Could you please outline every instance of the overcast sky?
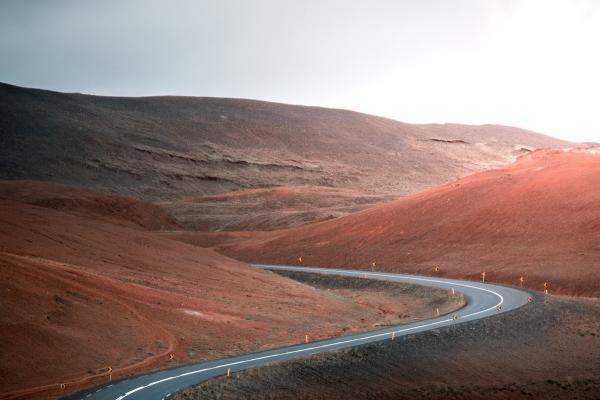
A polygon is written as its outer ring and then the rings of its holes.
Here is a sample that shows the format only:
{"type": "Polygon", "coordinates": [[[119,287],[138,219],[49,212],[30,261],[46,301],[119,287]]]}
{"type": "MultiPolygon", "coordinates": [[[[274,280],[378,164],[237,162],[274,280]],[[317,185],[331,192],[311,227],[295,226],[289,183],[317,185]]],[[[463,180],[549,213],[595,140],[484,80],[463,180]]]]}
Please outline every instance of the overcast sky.
{"type": "Polygon", "coordinates": [[[299,0],[131,1],[71,0],[1,0],[0,5],[0,81],[24,86],[107,95],[141,96],[162,94],[251,98],[290,103],[346,108],[412,122],[498,123],[523,127],[575,141],[600,141],[600,0],[423,0],[405,1],[299,0]]]}

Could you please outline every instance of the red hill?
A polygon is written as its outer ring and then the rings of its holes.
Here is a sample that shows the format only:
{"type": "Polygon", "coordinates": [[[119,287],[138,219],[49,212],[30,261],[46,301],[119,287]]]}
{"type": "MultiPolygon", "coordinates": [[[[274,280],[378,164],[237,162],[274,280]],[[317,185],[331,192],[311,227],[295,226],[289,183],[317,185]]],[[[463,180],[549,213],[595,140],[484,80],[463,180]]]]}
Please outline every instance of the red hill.
{"type": "Polygon", "coordinates": [[[133,373],[172,366],[185,362],[205,360],[299,342],[308,331],[315,338],[337,335],[346,330],[369,329],[381,319],[379,309],[350,301],[322,290],[318,290],[266,271],[259,270],[206,249],[167,239],[143,227],[155,228],[147,221],[168,224],[169,220],[158,207],[131,199],[43,183],[12,182],[0,184],[0,321],[2,336],[0,343],[0,398],[56,398],[65,394],[59,390],[59,383],[66,382],[68,392],[107,381],[107,367],[112,365],[114,378],[120,378],[133,373]]]}
{"type": "Polygon", "coordinates": [[[368,268],[374,260],[380,269],[411,272],[432,273],[435,265],[440,267],[438,274],[475,279],[485,270],[489,280],[517,284],[521,275],[525,276],[525,285],[540,290],[546,280],[552,292],[590,296],[600,296],[600,157],[594,148],[567,151],[538,151],[525,156],[509,167],[475,174],[438,188],[336,219],[278,232],[222,246],[221,250],[230,255],[249,261],[296,263],[300,254],[306,264],[368,268]]]}

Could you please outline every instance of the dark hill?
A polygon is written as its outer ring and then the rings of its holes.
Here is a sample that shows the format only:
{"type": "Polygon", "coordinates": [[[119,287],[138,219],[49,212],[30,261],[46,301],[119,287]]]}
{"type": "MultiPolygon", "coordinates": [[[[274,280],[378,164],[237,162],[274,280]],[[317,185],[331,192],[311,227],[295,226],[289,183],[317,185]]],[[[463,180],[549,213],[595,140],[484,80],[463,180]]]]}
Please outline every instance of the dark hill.
{"type": "Polygon", "coordinates": [[[179,97],[122,98],[60,93],[0,84],[0,179],[36,179],[76,185],[154,200],[177,198],[184,195],[205,195],[240,189],[284,185],[314,185],[399,194],[413,193],[479,170],[505,165],[529,147],[563,147],[568,143],[525,130],[503,126],[414,125],[345,110],[298,106],[239,99],[179,97]]]}

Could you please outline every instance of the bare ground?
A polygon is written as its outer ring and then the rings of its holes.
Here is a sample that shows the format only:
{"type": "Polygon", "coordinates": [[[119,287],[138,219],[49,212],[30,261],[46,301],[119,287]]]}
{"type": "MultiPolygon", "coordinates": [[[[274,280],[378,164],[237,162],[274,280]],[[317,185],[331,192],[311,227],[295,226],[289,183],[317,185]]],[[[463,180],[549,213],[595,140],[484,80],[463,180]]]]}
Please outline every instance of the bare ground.
{"type": "Polygon", "coordinates": [[[268,188],[241,190],[214,195],[187,197],[169,201],[162,201],[157,204],[170,214],[186,229],[200,231],[240,231],[255,230],[265,231],[301,225],[310,222],[332,219],[354,212],[397,198],[398,196],[364,192],[348,189],[317,186],[281,186],[268,188]]]}
{"type": "MultiPolygon", "coordinates": [[[[142,203],[133,204],[135,219],[122,204],[130,204],[127,199],[81,192],[60,186],[46,197],[41,193],[3,192],[0,201],[0,356],[0,398],[52,398],[106,381],[108,366],[112,367],[115,379],[133,374],[185,363],[207,360],[301,342],[307,333],[314,339],[336,336],[348,331],[367,330],[393,320],[417,316],[408,308],[423,301],[407,293],[404,300],[382,296],[382,303],[375,297],[362,301],[338,292],[317,289],[266,271],[259,270],[206,249],[167,239],[144,227],[157,210],[142,203]],[[63,201],[38,202],[33,199],[53,198],[57,193],[63,201]],[[67,383],[66,393],[59,390],[59,383],[67,383]]],[[[27,190],[41,187],[27,185],[27,190]]]]}
{"type": "MultiPolygon", "coordinates": [[[[219,252],[244,261],[295,265],[300,255],[305,265],[357,268],[376,262],[381,270],[426,274],[433,273],[434,266],[439,266],[439,275],[477,280],[484,269],[490,281],[518,284],[520,276],[524,277],[526,287],[541,291],[545,281],[551,293],[588,297],[600,297],[600,148],[589,147],[567,150],[541,150],[522,157],[515,163],[505,168],[478,173],[443,186],[338,218],[284,230],[241,236],[231,233],[213,247],[219,252]]],[[[207,238],[188,238],[207,243],[207,238]]]]}
{"type": "Polygon", "coordinates": [[[94,96],[23,88],[0,83],[0,179],[32,179],[64,183],[151,200],[176,200],[185,196],[199,196],[243,189],[279,186],[314,185],[398,194],[413,193],[474,172],[506,164],[530,147],[569,147],[569,143],[522,129],[493,125],[474,126],[454,124],[415,125],[345,110],[290,105],[240,99],[171,96],[136,98],[94,96]]]}
{"type": "Polygon", "coordinates": [[[494,317],[466,324],[404,337],[399,340],[382,342],[294,361],[262,367],[237,373],[231,378],[222,377],[176,394],[176,400],[217,399],[435,399],[598,399],[600,391],[600,301],[565,297],[551,297],[545,303],[540,295],[535,295],[535,301],[521,309],[494,317]]]}

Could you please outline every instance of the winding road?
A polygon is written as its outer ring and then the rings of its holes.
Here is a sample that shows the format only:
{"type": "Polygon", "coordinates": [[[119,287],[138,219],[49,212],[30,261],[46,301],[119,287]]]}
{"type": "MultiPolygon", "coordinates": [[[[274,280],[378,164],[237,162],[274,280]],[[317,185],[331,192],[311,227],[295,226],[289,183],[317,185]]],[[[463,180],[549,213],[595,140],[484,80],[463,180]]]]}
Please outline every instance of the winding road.
{"type": "Polygon", "coordinates": [[[189,365],[133,377],[75,394],[65,398],[71,400],[158,400],[165,399],[180,390],[226,373],[229,368],[233,372],[270,363],[300,358],[324,352],[342,349],[377,341],[388,340],[393,336],[397,337],[412,334],[492,316],[515,309],[527,304],[529,293],[515,288],[485,283],[411,275],[380,272],[309,267],[298,267],[275,265],[256,265],[254,267],[271,270],[284,270],[350,276],[415,284],[451,290],[452,288],[465,295],[466,305],[457,312],[458,319],[454,319],[452,315],[445,315],[435,318],[402,325],[388,327],[373,331],[291,346],[235,357],[189,365]]]}

